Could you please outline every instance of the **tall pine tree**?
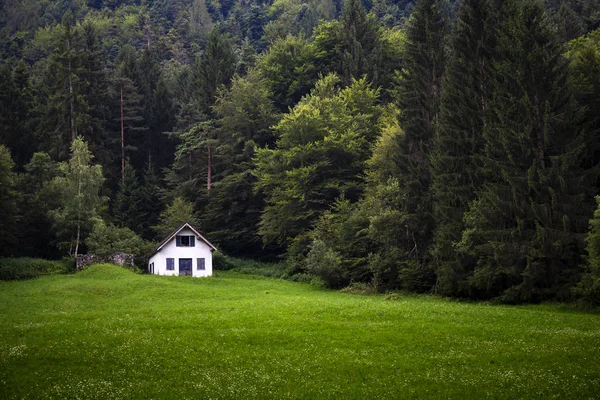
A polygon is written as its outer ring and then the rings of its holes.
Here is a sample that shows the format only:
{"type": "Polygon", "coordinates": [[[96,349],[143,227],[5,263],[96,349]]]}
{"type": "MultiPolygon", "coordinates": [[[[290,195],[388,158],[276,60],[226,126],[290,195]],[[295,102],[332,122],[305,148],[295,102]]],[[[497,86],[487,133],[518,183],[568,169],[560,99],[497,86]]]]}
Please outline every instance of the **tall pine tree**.
{"type": "Polygon", "coordinates": [[[463,263],[459,260],[454,247],[460,240],[464,229],[463,218],[483,181],[479,155],[483,147],[484,114],[488,101],[488,91],[490,76],[489,69],[493,47],[494,28],[492,21],[490,4],[489,0],[466,0],[461,3],[455,24],[451,46],[452,51],[446,70],[446,74],[443,82],[438,131],[434,141],[434,149],[431,160],[432,164],[432,190],[436,224],[433,249],[438,277],[438,287],[443,294],[460,294],[464,278],[463,263]]]}
{"type": "Polygon", "coordinates": [[[493,65],[492,95],[486,112],[484,160],[485,184],[465,218],[466,228],[460,246],[477,263],[469,281],[473,296],[498,297],[507,302],[535,301],[569,294],[568,289],[578,278],[586,231],[593,207],[593,174],[581,168],[581,159],[586,149],[590,134],[580,127],[583,109],[574,101],[563,47],[542,2],[509,0],[502,3],[496,50],[499,58],[493,65]]]}
{"type": "Polygon", "coordinates": [[[434,223],[431,190],[431,164],[430,160],[436,128],[439,116],[440,90],[446,57],[444,49],[444,39],[447,25],[438,0],[419,0],[416,5],[407,28],[406,58],[399,90],[401,114],[400,123],[405,134],[402,146],[402,156],[403,172],[400,176],[400,184],[404,193],[403,208],[405,215],[403,226],[397,227],[404,232],[403,247],[409,262],[404,270],[406,288],[416,285],[422,289],[426,284],[433,284],[433,272],[428,264],[430,257],[430,246],[432,241],[434,223]]]}

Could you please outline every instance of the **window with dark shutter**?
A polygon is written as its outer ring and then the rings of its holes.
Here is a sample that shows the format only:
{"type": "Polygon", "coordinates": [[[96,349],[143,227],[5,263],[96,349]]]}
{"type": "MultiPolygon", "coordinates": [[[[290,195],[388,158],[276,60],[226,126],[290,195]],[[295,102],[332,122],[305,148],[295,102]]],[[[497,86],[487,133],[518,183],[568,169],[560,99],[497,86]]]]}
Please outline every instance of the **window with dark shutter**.
{"type": "Polygon", "coordinates": [[[197,258],[197,270],[205,270],[205,258],[197,258]]]}
{"type": "Polygon", "coordinates": [[[176,236],[176,246],[179,247],[193,247],[193,237],[185,235],[179,236],[180,235],[176,236]]]}
{"type": "Polygon", "coordinates": [[[167,258],[167,270],[174,270],[174,258],[167,258]]]}
{"type": "Polygon", "coordinates": [[[195,236],[181,235],[177,235],[176,238],[176,246],[179,247],[195,247],[195,236]]]}

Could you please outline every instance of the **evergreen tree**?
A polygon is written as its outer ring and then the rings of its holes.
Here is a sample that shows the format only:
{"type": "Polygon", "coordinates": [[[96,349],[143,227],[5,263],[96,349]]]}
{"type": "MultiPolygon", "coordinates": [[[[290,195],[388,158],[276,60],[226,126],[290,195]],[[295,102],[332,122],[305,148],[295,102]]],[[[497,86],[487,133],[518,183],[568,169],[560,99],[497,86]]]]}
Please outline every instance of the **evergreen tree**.
{"type": "Polygon", "coordinates": [[[189,35],[192,40],[200,40],[205,38],[209,33],[213,27],[213,23],[207,7],[206,0],[194,0],[190,7],[189,35]]]}
{"type": "Polygon", "coordinates": [[[146,135],[147,139],[144,154],[155,162],[157,168],[160,170],[172,164],[175,150],[175,143],[167,133],[173,131],[176,122],[175,117],[176,111],[172,100],[173,96],[164,78],[159,78],[153,97],[149,129],[146,135]]]}
{"type": "Polygon", "coordinates": [[[551,20],[540,2],[521,2],[513,0],[502,3],[496,53],[502,56],[493,65],[492,95],[486,111],[484,162],[485,184],[465,217],[466,229],[459,247],[477,263],[469,281],[473,296],[494,297],[510,302],[537,301],[553,297],[567,297],[569,287],[577,280],[587,225],[592,209],[594,174],[581,168],[581,159],[589,142],[590,133],[580,128],[582,109],[574,100],[563,48],[551,20]]]}
{"type": "Polygon", "coordinates": [[[112,213],[115,223],[119,226],[128,228],[139,234],[142,230],[142,225],[144,221],[144,217],[141,212],[142,205],[140,195],[140,188],[136,174],[134,169],[129,162],[126,162],[125,167],[124,181],[120,183],[114,202],[112,209],[112,213]]]}
{"type": "MultiPolygon", "coordinates": [[[[220,248],[232,255],[255,256],[260,248],[260,237],[256,231],[264,203],[262,192],[253,190],[256,178],[253,174],[255,147],[265,148],[275,143],[275,135],[271,127],[276,124],[279,116],[270,98],[271,94],[267,84],[254,69],[246,78],[234,77],[230,90],[224,90],[218,95],[214,109],[219,118],[216,133],[218,145],[215,149],[213,185],[201,214],[202,225],[211,238],[220,244],[220,248]]],[[[266,247],[261,253],[266,254],[273,250],[266,247]]]]}
{"type": "Polygon", "coordinates": [[[116,60],[117,64],[113,83],[114,87],[114,97],[117,99],[114,122],[118,122],[120,141],[121,175],[121,182],[124,181],[126,157],[130,151],[138,150],[145,140],[144,134],[147,129],[144,123],[142,98],[135,80],[139,80],[135,50],[130,46],[124,46],[121,50],[116,60]]]}
{"type": "Polygon", "coordinates": [[[9,256],[14,255],[18,242],[17,238],[18,206],[20,194],[17,188],[16,174],[13,172],[14,164],[9,150],[5,145],[0,145],[0,221],[3,221],[0,225],[0,255],[5,256],[9,256]]]}
{"type": "Polygon", "coordinates": [[[104,61],[100,42],[98,38],[97,28],[92,22],[88,21],[81,26],[82,36],[82,50],[80,56],[80,65],[79,78],[84,84],[84,90],[82,94],[89,109],[89,123],[85,126],[81,128],[79,133],[91,144],[95,147],[101,148],[105,146],[106,142],[104,127],[105,121],[109,120],[108,95],[108,83],[104,69],[105,61],[104,61]]]}
{"type": "Polygon", "coordinates": [[[54,38],[54,48],[47,63],[38,103],[37,110],[41,117],[37,132],[37,137],[43,150],[47,150],[56,158],[63,159],[67,158],[70,145],[78,135],[89,128],[89,106],[84,95],[87,83],[79,78],[82,72],[81,65],[80,38],[77,31],[73,25],[73,16],[69,13],[64,17],[58,32],[58,37],[54,38]]]}
{"type": "Polygon", "coordinates": [[[452,38],[452,53],[446,68],[446,73],[443,83],[438,130],[434,142],[434,149],[431,159],[432,177],[431,190],[433,194],[436,226],[435,230],[433,252],[437,263],[438,286],[443,294],[465,294],[459,288],[464,288],[465,274],[462,270],[463,266],[453,246],[460,241],[464,229],[463,216],[468,209],[483,181],[481,165],[479,156],[483,148],[483,140],[484,114],[489,98],[488,92],[493,38],[495,28],[492,23],[491,10],[488,0],[464,0],[460,6],[452,38]]]}
{"type": "MultiPolygon", "coordinates": [[[[401,187],[404,194],[403,203],[405,219],[399,229],[406,233],[402,239],[406,257],[423,281],[433,283],[433,272],[427,264],[430,260],[430,248],[432,241],[434,224],[431,188],[431,165],[430,160],[439,112],[441,79],[443,75],[446,58],[444,47],[444,39],[446,31],[446,22],[437,0],[420,0],[416,4],[407,29],[406,58],[399,89],[401,114],[400,123],[404,131],[403,150],[403,171],[399,178],[401,187]]],[[[412,276],[411,280],[419,279],[412,276]]]]}
{"type": "Polygon", "coordinates": [[[19,251],[21,255],[30,257],[57,258],[60,254],[55,247],[53,230],[51,221],[48,216],[48,211],[58,207],[59,194],[50,192],[47,187],[49,182],[57,176],[58,172],[56,165],[47,153],[34,153],[30,161],[25,167],[25,173],[19,176],[19,185],[22,193],[21,212],[22,218],[20,222],[22,229],[18,230],[19,236],[19,251]]]}
{"type": "Polygon", "coordinates": [[[139,190],[139,199],[141,206],[142,216],[141,220],[140,233],[141,237],[147,240],[151,240],[155,238],[155,234],[153,227],[158,224],[159,215],[164,210],[164,203],[161,191],[160,181],[153,164],[150,159],[144,171],[141,184],[139,190]]]}
{"type": "Polygon", "coordinates": [[[566,1],[563,1],[560,7],[554,17],[562,37],[564,41],[569,41],[583,35],[586,31],[586,27],[581,19],[573,10],[566,1]]]}
{"type": "Polygon", "coordinates": [[[0,66],[0,74],[3,78],[0,82],[0,143],[4,144],[11,149],[12,157],[18,166],[23,166],[29,159],[35,149],[33,137],[30,127],[34,121],[30,121],[30,110],[32,99],[32,95],[29,80],[29,69],[23,60],[20,60],[12,71],[7,64],[0,66]]]}
{"type": "Polygon", "coordinates": [[[220,32],[218,27],[215,26],[208,36],[205,50],[196,67],[196,78],[198,83],[200,106],[206,115],[212,116],[212,112],[210,108],[213,105],[217,90],[222,85],[229,85],[235,71],[236,65],[236,58],[233,46],[231,40],[225,35],[220,32]]]}
{"type": "Polygon", "coordinates": [[[343,83],[347,85],[351,83],[352,78],[359,78],[366,74],[368,78],[377,88],[381,83],[379,68],[382,60],[382,47],[379,26],[372,15],[367,15],[361,0],[345,0],[341,20],[341,33],[342,43],[341,66],[340,74],[343,83]]]}

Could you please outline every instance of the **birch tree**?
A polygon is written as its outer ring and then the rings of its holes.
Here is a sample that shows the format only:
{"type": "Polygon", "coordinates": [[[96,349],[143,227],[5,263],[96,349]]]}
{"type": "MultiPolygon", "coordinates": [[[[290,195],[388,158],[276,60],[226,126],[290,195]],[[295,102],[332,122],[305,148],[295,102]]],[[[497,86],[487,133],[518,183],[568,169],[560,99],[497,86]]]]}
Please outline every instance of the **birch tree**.
{"type": "Polygon", "coordinates": [[[97,215],[98,209],[105,200],[100,194],[100,190],[104,181],[101,165],[92,165],[93,157],[86,143],[81,137],[77,137],[71,145],[71,155],[69,161],[59,164],[60,175],[50,182],[51,188],[59,196],[59,207],[49,212],[58,240],[58,246],[72,256],[77,257],[83,237],[92,229],[93,218],[97,215]]]}

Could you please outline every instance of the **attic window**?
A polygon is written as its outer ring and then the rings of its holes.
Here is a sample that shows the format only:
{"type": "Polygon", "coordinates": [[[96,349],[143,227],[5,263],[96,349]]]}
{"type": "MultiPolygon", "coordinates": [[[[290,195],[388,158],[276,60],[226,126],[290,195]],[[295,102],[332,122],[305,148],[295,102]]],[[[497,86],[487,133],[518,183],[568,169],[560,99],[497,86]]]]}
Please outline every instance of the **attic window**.
{"type": "Polygon", "coordinates": [[[176,238],[176,246],[179,247],[195,247],[195,236],[183,235],[177,235],[176,238]]]}

